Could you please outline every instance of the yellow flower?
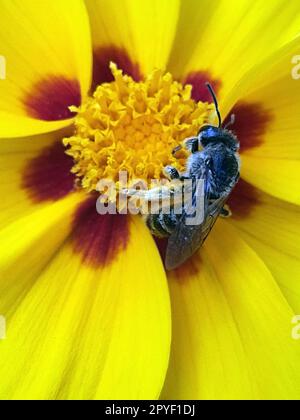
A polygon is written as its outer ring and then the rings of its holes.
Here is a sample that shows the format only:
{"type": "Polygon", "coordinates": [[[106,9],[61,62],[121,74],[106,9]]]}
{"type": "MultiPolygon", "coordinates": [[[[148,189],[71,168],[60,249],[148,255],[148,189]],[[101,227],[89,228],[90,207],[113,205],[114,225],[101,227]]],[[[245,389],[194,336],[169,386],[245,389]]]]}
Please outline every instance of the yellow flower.
{"type": "MultiPolygon", "coordinates": [[[[0,227],[0,315],[6,318],[8,338],[0,341],[0,399],[298,399],[300,395],[300,342],[292,339],[293,316],[300,313],[299,210],[300,157],[299,134],[300,81],[292,77],[294,57],[300,54],[300,13],[298,0],[269,2],[241,0],[45,0],[0,0],[0,63],[6,65],[6,80],[0,80],[0,171],[1,178],[0,227]],[[76,168],[62,145],[63,137],[75,140],[73,124],[76,110],[85,104],[98,85],[114,81],[108,65],[111,61],[138,83],[156,69],[167,69],[175,82],[192,85],[193,106],[202,108],[208,99],[203,83],[210,81],[218,94],[223,115],[236,114],[235,130],[241,142],[242,179],[231,199],[232,219],[219,221],[203,248],[190,262],[174,272],[166,273],[156,243],[139,217],[96,216],[94,196],[89,194],[95,167],[81,166],[76,168]],[[74,186],[74,174],[89,175],[83,189],[74,186]]],[[[119,152],[97,157],[96,171],[109,163],[110,172],[119,169],[126,152],[118,140],[119,152]]],[[[152,149],[158,165],[149,170],[149,162],[130,161],[131,167],[151,175],[161,161],[152,149]]],[[[160,136],[159,152],[170,141],[151,121],[151,133],[160,136]]],[[[138,135],[129,121],[127,134],[138,135]]],[[[195,120],[184,120],[188,131],[195,120]]],[[[170,123],[177,134],[178,125],[173,118],[170,123]]],[[[164,149],[161,156],[162,167],[166,154],[164,149]]]]}

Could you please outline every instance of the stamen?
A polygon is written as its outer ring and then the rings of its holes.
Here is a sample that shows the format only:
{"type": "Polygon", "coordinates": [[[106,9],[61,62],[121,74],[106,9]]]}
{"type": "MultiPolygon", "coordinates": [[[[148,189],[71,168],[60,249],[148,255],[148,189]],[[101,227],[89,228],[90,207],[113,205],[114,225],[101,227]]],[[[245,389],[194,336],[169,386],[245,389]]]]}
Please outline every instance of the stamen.
{"type": "Polygon", "coordinates": [[[176,167],[179,171],[183,170],[188,152],[183,151],[177,156],[173,156],[172,151],[186,138],[197,134],[201,126],[213,121],[215,112],[213,104],[195,102],[191,97],[192,87],[188,85],[184,86],[173,79],[172,75],[161,70],[154,70],[143,82],[138,82],[129,76],[122,73],[114,63],[109,66],[115,81],[100,85],[89,99],[80,108],[72,107],[71,110],[78,112],[75,122],[76,131],[72,137],[64,139],[64,144],[67,148],[67,152],[74,160],[74,165],[72,171],[78,178],[83,188],[89,191],[95,190],[100,179],[109,178],[117,182],[119,171],[127,171],[129,181],[140,177],[147,181],[164,178],[164,166],[171,165],[176,167]]]}

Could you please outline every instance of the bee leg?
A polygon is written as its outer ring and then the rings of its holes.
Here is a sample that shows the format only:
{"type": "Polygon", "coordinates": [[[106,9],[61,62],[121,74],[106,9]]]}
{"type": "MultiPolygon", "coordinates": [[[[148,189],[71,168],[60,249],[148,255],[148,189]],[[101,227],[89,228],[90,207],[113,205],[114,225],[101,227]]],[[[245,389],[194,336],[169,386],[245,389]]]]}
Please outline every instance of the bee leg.
{"type": "Polygon", "coordinates": [[[172,212],[169,214],[162,214],[160,217],[160,223],[166,233],[167,231],[168,236],[170,236],[174,231],[175,230],[178,223],[178,219],[176,215],[172,212]]]}
{"type": "Polygon", "coordinates": [[[170,236],[169,234],[164,228],[161,223],[161,216],[160,214],[158,215],[149,215],[146,221],[146,224],[149,229],[154,236],[160,238],[167,238],[170,236]]]}
{"type": "Polygon", "coordinates": [[[177,146],[177,147],[173,149],[172,154],[174,157],[175,155],[175,154],[181,150],[182,150],[183,146],[181,145],[177,146]]]}
{"type": "Polygon", "coordinates": [[[184,140],[184,146],[180,145],[173,149],[172,153],[174,157],[175,156],[177,152],[181,151],[184,148],[192,153],[199,151],[199,141],[198,137],[192,137],[184,140]]]}
{"type": "Polygon", "coordinates": [[[230,218],[232,215],[232,213],[228,205],[225,205],[222,209],[220,213],[220,217],[225,218],[230,218]]]}
{"type": "Polygon", "coordinates": [[[161,213],[157,215],[149,215],[146,221],[147,226],[150,230],[154,236],[161,238],[168,238],[174,231],[175,230],[178,223],[178,218],[175,214],[171,212],[171,214],[165,214],[161,213]]]}
{"type": "Polygon", "coordinates": [[[192,178],[188,176],[184,175],[180,176],[180,181],[182,181],[182,182],[186,180],[192,180],[192,178]]]}
{"type": "Polygon", "coordinates": [[[164,168],[164,172],[167,177],[169,180],[180,179],[180,174],[177,169],[171,166],[168,166],[164,168]]]}

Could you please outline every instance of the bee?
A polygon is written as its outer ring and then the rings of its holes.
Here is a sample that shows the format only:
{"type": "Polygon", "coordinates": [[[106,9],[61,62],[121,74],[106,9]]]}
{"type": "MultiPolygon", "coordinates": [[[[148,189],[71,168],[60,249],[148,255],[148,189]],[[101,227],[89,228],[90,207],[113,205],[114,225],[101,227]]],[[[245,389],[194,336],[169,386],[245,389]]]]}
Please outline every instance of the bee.
{"type": "MultiPolygon", "coordinates": [[[[234,124],[235,118],[233,114],[229,124],[223,127],[217,99],[211,84],[207,83],[208,88],[212,96],[219,122],[219,126],[206,125],[201,128],[197,136],[187,139],[172,152],[175,154],[184,147],[191,153],[188,159],[185,173],[179,173],[176,168],[169,166],[165,168],[165,174],[171,181],[176,180],[183,183],[185,180],[202,181],[203,189],[193,188],[193,198],[192,203],[197,205],[201,190],[204,197],[204,213],[203,221],[199,224],[192,225],[187,223],[191,210],[191,203],[183,205],[181,214],[175,211],[175,206],[171,207],[170,211],[167,215],[162,209],[156,214],[148,214],[146,221],[149,228],[154,236],[168,238],[165,265],[167,270],[173,270],[180,266],[190,258],[204,243],[220,215],[226,217],[230,215],[226,203],[231,193],[238,182],[240,177],[239,141],[232,131],[228,130],[229,125],[234,124]]],[[[156,191],[140,192],[127,191],[128,196],[136,194],[148,200],[155,198],[161,199],[164,194],[162,190],[156,189],[156,191]]],[[[178,188],[172,191],[174,202],[178,192],[178,188]]]]}

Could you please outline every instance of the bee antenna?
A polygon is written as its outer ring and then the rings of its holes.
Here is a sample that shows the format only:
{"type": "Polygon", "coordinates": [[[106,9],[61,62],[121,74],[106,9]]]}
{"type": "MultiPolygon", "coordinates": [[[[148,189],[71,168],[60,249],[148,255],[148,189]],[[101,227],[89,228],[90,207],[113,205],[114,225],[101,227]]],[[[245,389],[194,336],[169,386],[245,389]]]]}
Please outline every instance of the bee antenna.
{"type": "Polygon", "coordinates": [[[209,91],[210,92],[214,102],[218,118],[219,122],[219,128],[221,128],[222,124],[222,120],[221,115],[219,110],[218,101],[215,93],[210,83],[207,82],[206,85],[209,91]]]}

